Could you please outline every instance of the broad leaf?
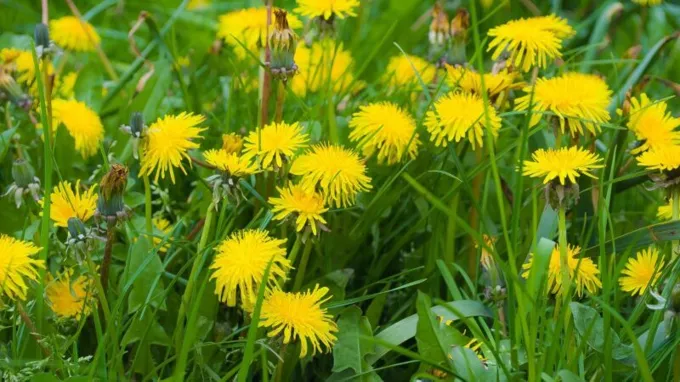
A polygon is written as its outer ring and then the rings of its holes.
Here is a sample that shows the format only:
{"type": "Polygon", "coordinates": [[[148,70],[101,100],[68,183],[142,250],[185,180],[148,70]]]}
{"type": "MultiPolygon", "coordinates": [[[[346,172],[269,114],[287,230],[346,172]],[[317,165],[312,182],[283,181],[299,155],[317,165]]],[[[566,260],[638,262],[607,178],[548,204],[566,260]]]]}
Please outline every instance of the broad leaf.
{"type": "Polygon", "coordinates": [[[418,317],[416,336],[419,354],[428,359],[438,364],[445,365],[451,365],[452,361],[451,356],[451,352],[456,344],[461,346],[465,344],[465,338],[454,328],[446,324],[446,319],[438,317],[432,310],[430,298],[426,294],[419,292],[417,297],[416,306],[418,317]]]}
{"type": "Polygon", "coordinates": [[[341,313],[337,323],[339,331],[337,337],[337,341],[333,349],[333,353],[334,363],[332,371],[337,373],[350,369],[354,371],[354,375],[359,374],[355,380],[364,381],[377,381],[381,380],[366,361],[366,355],[375,351],[375,344],[365,338],[373,336],[372,330],[367,318],[362,316],[361,310],[355,306],[347,308],[341,313]]]}
{"type": "MultiPolygon", "coordinates": [[[[605,340],[605,330],[603,320],[595,309],[576,302],[571,302],[570,306],[574,320],[575,326],[580,336],[585,339],[590,347],[599,352],[603,352],[605,340]]],[[[631,345],[622,344],[620,338],[616,332],[608,327],[612,353],[612,357],[617,360],[622,360],[632,356],[633,352],[631,345]]]]}

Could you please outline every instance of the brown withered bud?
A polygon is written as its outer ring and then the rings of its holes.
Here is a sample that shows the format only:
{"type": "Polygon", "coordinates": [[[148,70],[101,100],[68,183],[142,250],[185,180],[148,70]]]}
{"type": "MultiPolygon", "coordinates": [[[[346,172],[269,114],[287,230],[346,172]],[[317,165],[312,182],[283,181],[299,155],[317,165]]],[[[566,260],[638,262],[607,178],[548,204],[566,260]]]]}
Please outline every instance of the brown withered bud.
{"type": "Polygon", "coordinates": [[[285,81],[290,77],[296,73],[297,69],[294,59],[298,41],[298,36],[289,26],[287,18],[287,13],[285,10],[277,9],[274,11],[275,17],[275,21],[273,29],[269,36],[269,43],[271,50],[271,56],[270,69],[275,78],[279,78],[285,81]]]}
{"type": "Polygon", "coordinates": [[[127,167],[117,164],[112,164],[108,173],[104,175],[100,184],[99,191],[99,197],[97,203],[97,207],[96,216],[105,218],[108,223],[116,223],[117,221],[124,220],[129,216],[129,208],[124,203],[124,193],[127,185],[128,171],[127,167]]]}
{"type": "Polygon", "coordinates": [[[435,3],[432,12],[433,19],[430,25],[429,35],[428,35],[431,46],[444,46],[449,38],[449,27],[448,16],[440,3],[435,3]]]}

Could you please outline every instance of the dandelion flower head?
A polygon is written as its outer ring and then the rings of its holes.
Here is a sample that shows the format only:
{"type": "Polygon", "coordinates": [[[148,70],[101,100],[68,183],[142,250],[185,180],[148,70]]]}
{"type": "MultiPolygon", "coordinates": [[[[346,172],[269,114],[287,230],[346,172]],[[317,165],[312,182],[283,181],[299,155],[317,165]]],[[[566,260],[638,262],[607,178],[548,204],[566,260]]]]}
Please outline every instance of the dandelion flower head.
{"type": "Polygon", "coordinates": [[[270,276],[267,282],[268,286],[276,285],[276,278],[285,279],[288,271],[291,267],[290,261],[286,257],[286,250],[283,246],[286,240],[272,238],[267,231],[249,229],[235,232],[227,239],[221,242],[216,249],[217,254],[210,267],[213,271],[211,278],[216,280],[216,294],[220,296],[221,301],[226,302],[228,306],[236,306],[237,293],[242,303],[247,306],[252,304],[256,298],[258,287],[263,281],[265,269],[271,260],[270,276]]]}
{"type": "Polygon", "coordinates": [[[667,105],[664,101],[655,102],[651,101],[646,94],[642,93],[638,99],[632,97],[627,126],[631,132],[635,134],[637,139],[642,142],[641,146],[632,151],[633,154],[641,152],[661,146],[676,144],[680,144],[680,131],[675,130],[680,124],[680,118],[674,118],[667,110],[667,105]]]}
{"type": "Polygon", "coordinates": [[[19,240],[4,234],[0,234],[0,248],[2,248],[2,256],[0,256],[0,298],[5,295],[11,300],[25,300],[27,295],[28,287],[26,279],[36,281],[38,278],[38,272],[37,268],[45,268],[44,261],[35,259],[34,256],[42,249],[29,242],[19,240]]]}
{"type": "Polygon", "coordinates": [[[608,108],[611,98],[612,92],[603,79],[595,75],[572,72],[569,72],[550,79],[542,78],[538,79],[534,87],[528,86],[523,89],[526,94],[518,98],[516,102],[516,110],[525,111],[531,107],[532,115],[530,122],[531,127],[536,125],[542,117],[542,113],[547,112],[554,113],[559,122],[560,129],[564,133],[567,126],[572,136],[583,133],[585,128],[594,134],[601,130],[600,125],[610,120],[608,108]]]}
{"type": "Polygon", "coordinates": [[[417,56],[399,54],[390,59],[381,80],[387,85],[389,93],[400,91],[404,89],[410,91],[420,89],[420,83],[418,75],[427,86],[433,81],[436,75],[436,67],[429,62],[417,56]]]}
{"type": "Polygon", "coordinates": [[[243,138],[239,135],[235,133],[228,134],[222,134],[222,149],[229,153],[240,153],[243,147],[243,138]]]}
{"type": "Polygon", "coordinates": [[[83,158],[87,158],[96,154],[104,137],[104,127],[98,115],[84,103],[74,99],[68,100],[56,99],[52,102],[53,118],[53,128],[55,129],[62,123],[68,132],[73,138],[75,142],[75,149],[79,151],[83,158]]]}
{"type": "Polygon", "coordinates": [[[72,318],[78,321],[83,315],[88,316],[92,311],[94,298],[93,281],[82,275],[74,279],[71,276],[72,271],[66,271],[55,279],[50,279],[46,288],[46,294],[49,305],[54,313],[60,318],[72,318]]]}
{"type": "Polygon", "coordinates": [[[326,20],[330,20],[332,16],[343,20],[346,17],[356,17],[357,15],[355,10],[359,5],[359,0],[297,0],[298,7],[294,10],[301,15],[312,18],[315,17],[320,17],[326,20]]]}
{"type": "MultiPolygon", "coordinates": [[[[69,218],[77,218],[84,222],[90,219],[95,213],[98,196],[95,192],[97,186],[95,185],[81,192],[80,180],[77,180],[74,189],[69,181],[63,181],[54,187],[51,197],[50,217],[58,227],[67,227],[69,218]]],[[[40,202],[42,206],[42,199],[40,202]]]]}
{"type": "Polygon", "coordinates": [[[205,120],[203,116],[190,113],[182,113],[178,115],[170,115],[160,118],[149,126],[145,143],[144,154],[142,158],[140,171],[140,175],[150,175],[155,171],[155,181],[158,181],[159,176],[164,179],[169,172],[171,181],[175,183],[174,168],[178,167],[186,175],[186,171],[182,163],[183,158],[189,160],[188,150],[200,147],[193,139],[201,138],[199,134],[206,129],[197,126],[205,120]]]}
{"type": "Polygon", "coordinates": [[[312,230],[312,234],[317,235],[319,224],[326,224],[326,220],[321,215],[328,210],[325,206],[323,196],[312,190],[306,189],[299,185],[292,185],[285,188],[278,188],[279,197],[273,197],[269,198],[269,202],[272,206],[272,211],[275,220],[283,220],[292,216],[295,220],[296,231],[299,232],[308,226],[312,230]]]}
{"type": "Polygon", "coordinates": [[[257,166],[248,159],[241,155],[236,153],[230,153],[223,149],[216,150],[212,149],[204,152],[204,157],[207,163],[220,171],[227,173],[231,176],[242,177],[253,174],[258,172],[257,166]]]}
{"type": "Polygon", "coordinates": [[[658,207],[657,213],[657,217],[662,220],[672,220],[672,216],[673,198],[670,198],[667,204],[658,207]]]}
{"type": "MultiPolygon", "coordinates": [[[[267,37],[267,10],[264,6],[257,8],[249,8],[232,11],[220,16],[219,21],[217,36],[225,41],[228,45],[232,47],[237,56],[242,59],[248,56],[246,49],[258,57],[259,53],[259,47],[264,46],[264,42],[267,37]]],[[[302,22],[295,16],[289,13],[288,18],[288,24],[291,29],[298,29],[302,27],[302,22]]],[[[272,21],[273,19],[274,10],[272,10],[272,21]]]]}
{"type": "Polygon", "coordinates": [[[447,65],[446,68],[448,76],[447,81],[449,85],[455,88],[459,88],[468,93],[482,94],[482,78],[483,76],[484,86],[489,95],[494,96],[507,89],[513,87],[516,76],[515,73],[510,73],[506,71],[502,71],[498,73],[488,73],[480,74],[469,68],[458,66],[447,65]]]}
{"type": "Polygon", "coordinates": [[[306,148],[309,140],[309,136],[303,132],[302,126],[297,122],[289,124],[284,122],[274,122],[258,130],[253,131],[245,138],[244,147],[244,156],[249,159],[258,157],[261,164],[262,168],[269,169],[274,165],[279,168],[283,167],[284,160],[290,161],[300,149],[306,148]]]}
{"type": "Polygon", "coordinates": [[[638,252],[635,258],[629,258],[626,264],[626,268],[622,271],[622,275],[619,279],[619,284],[622,291],[630,293],[632,296],[639,295],[643,295],[649,286],[653,286],[657,282],[661,275],[661,271],[664,265],[664,261],[658,250],[654,247],[649,247],[638,252]]]}
{"type": "Polygon", "coordinates": [[[101,40],[94,27],[86,21],[73,16],[66,16],[50,21],[50,36],[56,45],[66,50],[81,52],[89,52],[94,51],[101,40]]]}
{"type": "MultiPolygon", "coordinates": [[[[575,288],[577,294],[580,298],[586,290],[592,294],[597,292],[602,286],[598,276],[600,272],[595,263],[588,257],[580,257],[580,247],[568,245],[567,258],[567,264],[569,273],[569,277],[575,288]]],[[[548,273],[548,290],[554,294],[561,294],[563,291],[563,275],[561,269],[561,260],[559,247],[555,247],[552,252],[549,262],[548,273]]],[[[525,279],[529,278],[535,256],[532,253],[528,262],[523,265],[523,271],[522,275],[525,279]]]]}
{"type": "Polygon", "coordinates": [[[435,102],[433,110],[429,110],[426,114],[424,124],[431,135],[430,139],[438,146],[446,146],[452,141],[458,142],[464,138],[468,139],[473,149],[477,147],[483,147],[483,137],[487,132],[496,137],[501,126],[501,120],[494,107],[487,103],[485,104],[481,96],[460,92],[451,92],[435,102]]]}
{"type": "Polygon", "coordinates": [[[325,202],[340,207],[346,207],[354,204],[357,194],[371,189],[370,178],[366,175],[367,170],[364,162],[355,151],[336,145],[322,144],[313,145],[308,152],[300,156],[294,161],[290,171],[292,174],[302,176],[300,183],[302,187],[310,191],[319,190],[324,197],[325,202]]]}
{"type": "Polygon", "coordinates": [[[539,178],[544,177],[543,183],[545,184],[556,179],[564,186],[568,180],[572,184],[576,183],[576,178],[583,175],[593,178],[592,170],[605,167],[600,163],[602,159],[595,154],[575,146],[556,149],[538,149],[532,155],[532,160],[528,160],[524,161],[524,166],[523,175],[539,178]]]}
{"type": "Polygon", "coordinates": [[[651,170],[670,171],[674,170],[680,167],[680,145],[663,145],[649,150],[636,157],[638,164],[651,170]]]}
{"type": "Polygon", "coordinates": [[[359,111],[354,113],[349,123],[351,131],[349,135],[350,140],[358,143],[367,158],[377,152],[377,158],[379,163],[385,162],[389,165],[397,163],[404,159],[407,155],[412,159],[416,157],[420,143],[416,129],[416,123],[412,116],[405,110],[393,103],[387,102],[380,102],[361,106],[359,111]]]}
{"type": "Polygon", "coordinates": [[[318,352],[330,351],[337,338],[334,334],[338,332],[338,328],[328,311],[320,306],[332,297],[326,297],[329,290],[325,287],[319,288],[318,283],[313,290],[295,293],[290,293],[277,289],[271,291],[262,304],[260,327],[269,328],[268,336],[273,337],[283,334],[283,343],[287,344],[293,341],[299,341],[301,346],[300,359],[308,355],[308,349],[311,344],[312,356],[318,352]]]}

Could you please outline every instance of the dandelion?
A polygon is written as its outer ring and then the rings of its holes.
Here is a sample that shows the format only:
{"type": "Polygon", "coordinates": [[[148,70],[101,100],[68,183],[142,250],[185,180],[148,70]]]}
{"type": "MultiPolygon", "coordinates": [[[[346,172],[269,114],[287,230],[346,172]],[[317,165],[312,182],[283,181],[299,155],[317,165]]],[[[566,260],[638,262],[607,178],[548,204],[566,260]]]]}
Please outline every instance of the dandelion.
{"type": "Polygon", "coordinates": [[[290,171],[293,175],[302,175],[301,186],[310,191],[319,189],[327,204],[333,204],[337,207],[343,207],[353,205],[359,192],[371,190],[370,179],[366,174],[366,165],[359,157],[356,152],[337,145],[321,144],[311,146],[311,150],[294,161],[290,171]]]}
{"type": "MultiPolygon", "coordinates": [[[[486,247],[482,246],[480,260],[480,262],[483,268],[488,271],[494,266],[495,262],[493,255],[487,248],[494,250],[495,243],[497,239],[493,237],[486,234],[483,234],[484,243],[486,247]]],[[[476,249],[481,246],[476,243],[475,244],[476,249]]]]}
{"type": "Polygon", "coordinates": [[[211,2],[211,0],[190,0],[187,5],[187,10],[199,10],[204,9],[210,6],[211,2]]]}
{"type": "Polygon", "coordinates": [[[619,279],[619,283],[622,291],[629,292],[632,296],[639,295],[643,295],[649,286],[653,286],[657,282],[661,275],[661,270],[664,265],[664,261],[656,248],[652,246],[636,253],[636,258],[629,258],[626,264],[626,268],[622,271],[622,275],[619,279]]]}
{"type": "Polygon", "coordinates": [[[169,115],[159,119],[148,127],[147,136],[144,153],[141,163],[140,175],[149,175],[155,171],[155,181],[158,181],[159,176],[164,179],[169,171],[171,181],[175,184],[174,168],[178,167],[186,176],[186,171],[182,164],[183,159],[191,160],[186,151],[200,147],[192,139],[200,138],[199,133],[205,130],[196,126],[204,121],[204,117],[190,113],[182,113],[178,115],[169,115]]]}
{"type": "Polygon", "coordinates": [[[94,51],[100,42],[100,38],[93,26],[88,22],[73,16],[67,16],[50,21],[50,35],[55,44],[64,49],[79,52],[89,52],[94,51]]]}
{"type": "MultiPolygon", "coordinates": [[[[88,220],[95,214],[97,201],[98,197],[95,193],[96,185],[93,186],[81,193],[80,180],[77,180],[74,189],[69,181],[63,181],[54,187],[51,197],[50,217],[54,222],[56,226],[67,228],[69,218],[77,218],[84,222],[88,220]]],[[[42,206],[42,199],[40,203],[42,206]]]]}
{"type": "MultiPolygon", "coordinates": [[[[11,68],[17,72],[17,82],[30,86],[31,86],[31,94],[37,94],[37,88],[35,67],[31,51],[25,51],[21,50],[11,54],[7,53],[8,59],[5,63],[10,65],[11,68]]],[[[46,67],[47,72],[50,76],[54,74],[54,68],[51,61],[44,61],[42,59],[39,65],[40,72],[44,72],[46,67]]]]}
{"type": "Polygon", "coordinates": [[[337,338],[334,333],[338,333],[338,328],[331,316],[321,305],[329,300],[331,296],[325,297],[329,290],[325,287],[319,288],[318,283],[314,289],[303,292],[293,293],[285,292],[279,289],[275,289],[270,292],[262,304],[260,327],[270,328],[268,337],[275,337],[282,333],[284,344],[299,340],[301,345],[300,358],[304,358],[307,354],[310,344],[312,349],[312,356],[319,352],[327,352],[331,350],[337,338]]]}
{"type": "Polygon", "coordinates": [[[489,30],[488,34],[492,39],[487,50],[495,49],[491,59],[497,60],[504,51],[508,51],[511,55],[511,64],[525,72],[535,65],[542,68],[547,66],[548,61],[561,57],[560,50],[563,38],[573,33],[567,29],[568,25],[566,21],[552,15],[547,17],[524,18],[517,20],[513,20],[489,30]]]}
{"type": "Polygon", "coordinates": [[[646,167],[651,170],[672,171],[680,167],[680,145],[664,145],[647,151],[636,157],[636,158],[640,166],[646,167]]]}
{"type": "Polygon", "coordinates": [[[558,178],[561,185],[567,185],[567,179],[571,185],[576,183],[576,178],[583,175],[593,178],[592,170],[605,167],[599,163],[602,159],[595,154],[575,146],[574,147],[555,149],[538,149],[532,155],[532,160],[525,160],[523,174],[535,178],[545,177],[543,183],[546,184],[558,178]]]}
{"type": "Polygon", "coordinates": [[[75,142],[75,149],[79,151],[83,158],[88,158],[96,154],[104,137],[104,129],[101,121],[98,115],[84,103],[74,99],[70,100],[56,99],[52,102],[53,118],[53,129],[57,129],[59,124],[63,124],[75,142]]]}
{"type": "Polygon", "coordinates": [[[352,130],[349,135],[350,140],[358,143],[367,158],[377,152],[378,163],[396,164],[403,159],[405,152],[412,160],[416,157],[420,143],[416,128],[415,120],[409,113],[393,103],[381,102],[361,106],[359,111],[353,114],[349,126],[352,130]]]}
{"type": "Polygon", "coordinates": [[[47,301],[54,313],[60,318],[72,318],[79,321],[82,316],[88,316],[92,311],[94,299],[93,296],[93,281],[82,275],[72,280],[72,271],[66,271],[56,279],[52,279],[48,276],[50,280],[47,285],[46,290],[47,301]]]}
{"type": "Polygon", "coordinates": [[[382,77],[382,82],[386,84],[389,93],[405,90],[407,91],[417,89],[421,86],[418,77],[427,85],[433,82],[436,76],[436,67],[427,61],[419,57],[410,55],[399,55],[391,58],[388,63],[387,67],[382,77]]]}
{"type": "Polygon", "coordinates": [[[334,94],[341,94],[348,91],[354,92],[363,88],[366,83],[356,80],[353,74],[354,60],[349,51],[345,50],[342,44],[338,44],[333,40],[326,39],[314,43],[309,47],[303,44],[298,45],[295,56],[295,62],[299,69],[298,73],[291,82],[291,89],[297,95],[303,97],[309,93],[325,90],[329,85],[334,94]]]}
{"type": "Polygon", "coordinates": [[[672,218],[672,214],[673,198],[669,198],[668,204],[661,206],[658,207],[657,213],[657,217],[662,220],[671,220],[672,218]]]}
{"type": "Polygon", "coordinates": [[[288,161],[294,157],[297,151],[306,147],[309,139],[308,135],[303,133],[301,124],[295,122],[290,124],[283,122],[278,123],[274,122],[264,127],[258,131],[253,131],[245,138],[244,147],[244,157],[250,159],[255,157],[259,157],[259,162],[263,168],[269,169],[274,165],[278,168],[283,167],[284,161],[288,161]]]}
{"type": "Polygon", "coordinates": [[[324,199],[319,193],[305,189],[299,185],[292,185],[285,188],[278,188],[279,197],[273,197],[269,198],[269,202],[272,206],[272,211],[275,220],[284,220],[289,217],[293,217],[295,220],[296,231],[300,232],[306,227],[311,228],[313,235],[316,235],[319,228],[325,229],[326,220],[321,216],[329,209],[324,207],[324,199]]]}
{"type": "Polygon", "coordinates": [[[35,281],[39,278],[37,268],[45,268],[44,261],[32,258],[42,249],[29,242],[19,240],[4,234],[0,234],[0,248],[2,248],[2,256],[0,256],[0,296],[6,296],[11,300],[25,300],[27,295],[28,288],[26,280],[31,280],[35,281]]]}
{"type": "Polygon", "coordinates": [[[229,153],[229,154],[234,153],[240,153],[243,147],[243,138],[239,135],[235,133],[228,134],[222,134],[222,149],[229,153]]]}
{"type": "Polygon", "coordinates": [[[227,239],[221,242],[216,249],[217,254],[210,267],[213,271],[211,278],[216,280],[216,293],[222,302],[226,302],[228,306],[235,306],[237,293],[245,306],[250,305],[255,301],[258,287],[263,281],[265,269],[271,260],[270,277],[266,282],[268,286],[276,285],[276,278],[285,279],[287,272],[291,267],[290,261],[286,257],[286,250],[283,246],[287,240],[273,239],[266,231],[249,229],[234,233],[227,239]]]}
{"type": "Polygon", "coordinates": [[[501,119],[491,105],[485,103],[479,95],[456,92],[451,92],[435,102],[434,109],[426,113],[424,124],[431,136],[430,140],[434,142],[436,146],[446,146],[452,141],[458,142],[467,137],[473,149],[477,146],[483,147],[483,138],[486,130],[495,138],[501,126],[501,119]]]}
{"type": "Polygon", "coordinates": [[[527,94],[517,99],[515,108],[520,111],[531,110],[533,114],[530,121],[530,126],[536,125],[546,111],[552,113],[559,121],[559,126],[562,132],[568,127],[571,135],[582,134],[584,127],[594,134],[601,130],[600,125],[609,121],[610,117],[607,109],[611,99],[612,92],[604,81],[600,77],[593,75],[573,72],[569,72],[557,77],[549,79],[542,78],[537,80],[535,87],[527,86],[522,90],[527,94]]]}
{"type": "Polygon", "coordinates": [[[241,177],[253,174],[259,171],[256,166],[246,158],[236,153],[229,153],[223,149],[218,150],[212,149],[204,152],[204,158],[208,164],[223,172],[235,177],[241,177]]]}
{"type": "Polygon", "coordinates": [[[490,96],[494,96],[512,87],[513,87],[516,76],[515,73],[510,73],[506,71],[502,71],[498,73],[488,73],[480,74],[469,68],[461,66],[446,65],[446,69],[448,74],[447,83],[451,86],[462,89],[465,93],[474,93],[480,95],[482,94],[482,76],[483,78],[486,91],[490,96]]]}
{"type": "MultiPolygon", "coordinates": [[[[579,258],[581,247],[568,245],[567,258],[568,271],[570,280],[574,284],[577,295],[581,297],[586,290],[592,294],[597,292],[602,286],[601,282],[598,277],[600,272],[595,263],[588,257],[579,258]]],[[[560,251],[558,247],[554,247],[549,261],[548,274],[548,289],[551,293],[560,295],[563,291],[563,277],[561,267],[560,251]]],[[[522,276],[526,279],[528,279],[532,270],[534,254],[531,254],[528,262],[523,265],[523,271],[522,276]]]]}
{"type": "Polygon", "coordinates": [[[635,3],[642,6],[652,6],[659,5],[663,3],[663,0],[631,0],[635,3]]]}
{"type": "MultiPolygon", "coordinates": [[[[257,8],[250,8],[233,11],[220,16],[219,21],[217,36],[225,41],[228,45],[232,47],[237,56],[241,59],[247,58],[247,51],[249,51],[257,56],[259,48],[264,46],[264,42],[267,37],[267,10],[264,6],[257,8]]],[[[289,28],[294,29],[298,29],[302,27],[302,23],[299,18],[289,14],[288,19],[289,28]]],[[[272,16],[276,10],[272,9],[272,16]]]]}
{"type": "Polygon", "coordinates": [[[640,95],[640,99],[632,98],[629,113],[629,119],[627,125],[628,129],[635,134],[637,139],[643,143],[638,147],[630,152],[634,154],[666,145],[680,144],[680,131],[675,130],[680,124],[680,118],[673,118],[667,110],[667,104],[661,101],[657,102],[651,102],[647,95],[643,93],[640,95]]]}
{"type": "Polygon", "coordinates": [[[319,17],[328,20],[334,17],[341,19],[348,17],[356,17],[355,8],[359,6],[359,0],[297,0],[298,7],[294,10],[301,15],[312,18],[319,17]]]}
{"type": "Polygon", "coordinates": [[[159,248],[159,252],[166,252],[170,248],[169,237],[172,231],[172,229],[170,221],[162,217],[153,217],[152,220],[152,224],[155,229],[161,234],[159,235],[154,235],[152,239],[154,246],[157,247],[160,245],[165,236],[169,238],[165,240],[166,242],[163,246],[159,248]]]}

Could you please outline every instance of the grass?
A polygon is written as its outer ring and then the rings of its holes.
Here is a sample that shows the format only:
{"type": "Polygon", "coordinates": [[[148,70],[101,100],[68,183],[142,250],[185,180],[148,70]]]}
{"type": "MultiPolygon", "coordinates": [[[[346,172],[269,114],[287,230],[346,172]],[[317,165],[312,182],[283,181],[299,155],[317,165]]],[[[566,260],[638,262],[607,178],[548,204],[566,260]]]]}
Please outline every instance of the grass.
{"type": "MultiPolygon", "coordinates": [[[[68,51],[50,56],[56,75],[41,70],[38,57],[32,53],[33,82],[25,83],[9,61],[0,63],[33,105],[24,109],[5,84],[0,92],[0,152],[0,184],[5,188],[18,181],[11,171],[15,160],[27,158],[40,180],[42,205],[26,194],[19,208],[12,197],[0,198],[0,232],[42,248],[34,257],[45,261],[45,269],[26,279],[28,297],[22,301],[10,299],[0,283],[0,375],[2,380],[153,380],[276,381],[299,380],[360,381],[442,380],[493,381],[680,380],[677,292],[680,201],[672,206],[672,220],[659,220],[657,211],[678,188],[654,189],[652,180],[629,151],[636,139],[619,113],[628,94],[646,93],[654,103],[666,103],[672,116],[680,116],[677,75],[680,71],[679,6],[670,2],[647,8],[628,1],[447,1],[443,6],[450,18],[460,6],[470,11],[465,48],[469,69],[487,73],[492,66],[489,29],[513,19],[552,12],[567,19],[576,32],[561,48],[562,59],[517,76],[518,85],[503,94],[503,102],[481,90],[485,108],[476,122],[489,125],[493,106],[502,120],[497,139],[486,133],[482,150],[472,148],[467,138],[442,148],[431,143],[425,116],[452,87],[443,68],[432,78],[418,67],[413,57],[433,61],[428,36],[433,2],[376,0],[360,2],[354,17],[336,18],[332,38],[341,43],[326,56],[326,66],[335,66],[337,78],[323,78],[315,91],[299,92],[291,79],[281,91],[278,79],[265,87],[265,51],[238,37],[231,44],[217,39],[220,14],[263,5],[261,1],[212,1],[203,9],[190,9],[193,1],[126,2],[82,0],[75,10],[66,3],[49,2],[49,20],[78,13],[95,27],[101,39],[101,53],[68,51]],[[278,221],[270,198],[300,177],[291,174],[288,159],[281,171],[267,170],[237,179],[228,197],[213,201],[212,168],[206,166],[201,153],[221,146],[223,133],[249,134],[275,118],[281,101],[283,122],[299,122],[312,143],[333,142],[358,151],[380,131],[358,143],[349,139],[349,121],[360,106],[381,101],[395,102],[414,117],[416,128],[408,142],[420,140],[418,155],[388,166],[362,154],[372,188],[347,206],[326,205],[324,230],[318,236],[296,231],[290,220],[278,221]],[[327,288],[330,299],[321,305],[339,331],[327,351],[301,358],[299,337],[286,343],[266,326],[268,283],[257,283],[252,307],[220,303],[211,266],[219,244],[243,229],[265,229],[272,238],[285,239],[284,249],[293,269],[277,285],[289,292],[311,291],[316,285],[327,288]],[[546,111],[537,126],[529,123],[536,103],[535,78],[553,78],[569,70],[599,75],[613,92],[607,110],[611,117],[597,134],[555,135],[549,121],[556,114],[546,111]],[[177,182],[141,175],[130,136],[119,129],[134,112],[141,112],[147,125],[167,115],[191,112],[205,116],[197,148],[189,150],[184,173],[176,169],[177,182]],[[74,245],[68,229],[54,225],[55,198],[51,189],[62,180],[102,189],[101,179],[116,163],[126,166],[130,173],[122,196],[131,213],[107,239],[104,222],[84,219],[90,237],[85,245],[74,245]],[[524,163],[536,149],[575,144],[597,154],[605,165],[591,178],[579,177],[578,201],[558,208],[546,202],[542,181],[522,175],[524,163]],[[62,74],[77,73],[71,96],[89,106],[100,118],[105,132],[94,156],[83,158],[66,126],[49,116],[62,74]],[[561,265],[567,263],[567,243],[581,247],[576,273],[588,258],[597,266],[601,289],[575,294],[577,281],[566,271],[557,275],[569,292],[553,295],[549,280],[552,249],[558,248],[561,265]],[[618,284],[628,260],[653,245],[666,263],[641,296],[630,296],[618,284]],[[77,316],[63,317],[49,293],[58,275],[67,270],[92,282],[77,316]],[[405,69],[397,75],[412,80],[392,90],[386,83],[388,61],[405,56],[405,69]],[[110,282],[102,286],[99,275],[108,238],[111,250],[110,282]],[[525,85],[532,96],[528,112],[513,108],[525,85]],[[53,139],[45,139],[41,126],[57,125],[53,139]],[[523,265],[532,257],[532,272],[524,278],[523,265]],[[492,268],[482,267],[482,256],[490,256],[492,268]],[[162,228],[154,223],[162,216],[169,224],[162,228]]],[[[43,14],[39,2],[11,2],[0,16],[0,46],[33,52],[33,30],[43,14]]],[[[0,247],[0,265],[11,272],[16,254],[0,247]]],[[[295,32],[311,40],[318,25],[312,22],[295,32]]],[[[276,266],[272,259],[264,264],[262,279],[269,280],[276,266]]],[[[273,2],[291,13],[297,6],[294,0],[273,2]]],[[[74,286],[61,291],[65,300],[79,294],[74,286]]],[[[329,69],[320,65],[307,73],[318,75],[329,69]]],[[[0,268],[0,282],[8,283],[5,271],[0,268]]]]}

